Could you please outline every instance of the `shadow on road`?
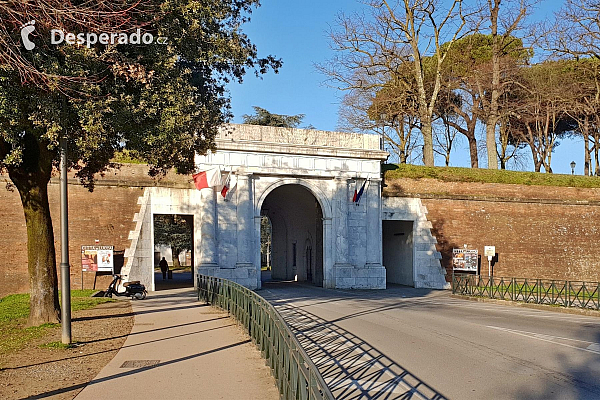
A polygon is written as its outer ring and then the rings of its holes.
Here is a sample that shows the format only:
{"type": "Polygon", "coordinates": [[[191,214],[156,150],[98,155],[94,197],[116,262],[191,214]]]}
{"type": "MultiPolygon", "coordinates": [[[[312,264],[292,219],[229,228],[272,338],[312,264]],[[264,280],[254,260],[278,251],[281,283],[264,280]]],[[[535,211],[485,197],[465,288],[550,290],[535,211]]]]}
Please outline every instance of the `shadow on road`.
{"type": "Polygon", "coordinates": [[[194,287],[192,272],[186,272],[172,271],[172,279],[167,279],[163,280],[161,272],[155,272],[154,276],[155,280],[155,291],[183,288],[194,287]]]}
{"type": "MultiPolygon", "coordinates": [[[[435,400],[446,399],[446,397],[362,339],[335,324],[335,322],[325,320],[299,307],[289,304],[290,298],[283,301],[270,300],[294,332],[300,343],[321,373],[325,381],[336,398],[351,399],[428,399],[435,400]]],[[[341,299],[353,293],[339,293],[341,299]]],[[[336,302],[334,297],[323,301],[336,302]]],[[[386,296],[382,293],[378,293],[375,297],[386,296]]]]}
{"type": "Polygon", "coordinates": [[[597,326],[590,325],[579,328],[591,332],[595,332],[590,335],[583,334],[591,339],[583,345],[591,344],[586,349],[585,347],[578,349],[583,352],[587,357],[575,359],[572,355],[565,351],[557,351],[556,358],[559,365],[563,366],[563,370],[558,373],[558,377],[562,384],[568,384],[568,387],[574,389],[568,398],[564,393],[557,393],[554,388],[546,386],[544,388],[528,386],[524,386],[516,388],[513,398],[528,400],[540,400],[561,399],[570,398],[579,400],[596,399],[600,399],[600,391],[598,384],[600,369],[600,332],[596,332],[591,330],[598,330],[597,326]]]}

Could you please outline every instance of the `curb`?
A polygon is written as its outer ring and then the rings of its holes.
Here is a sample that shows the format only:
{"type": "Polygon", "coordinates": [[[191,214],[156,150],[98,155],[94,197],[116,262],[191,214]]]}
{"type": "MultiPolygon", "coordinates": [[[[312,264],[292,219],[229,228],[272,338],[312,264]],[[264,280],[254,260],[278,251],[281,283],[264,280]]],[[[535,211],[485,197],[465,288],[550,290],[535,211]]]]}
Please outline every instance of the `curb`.
{"type": "Polygon", "coordinates": [[[575,315],[582,315],[596,317],[600,317],[600,311],[589,309],[584,309],[568,307],[537,304],[517,302],[507,300],[489,299],[491,298],[467,296],[454,294],[450,294],[450,297],[460,299],[471,301],[489,303],[508,306],[535,309],[575,315]]]}

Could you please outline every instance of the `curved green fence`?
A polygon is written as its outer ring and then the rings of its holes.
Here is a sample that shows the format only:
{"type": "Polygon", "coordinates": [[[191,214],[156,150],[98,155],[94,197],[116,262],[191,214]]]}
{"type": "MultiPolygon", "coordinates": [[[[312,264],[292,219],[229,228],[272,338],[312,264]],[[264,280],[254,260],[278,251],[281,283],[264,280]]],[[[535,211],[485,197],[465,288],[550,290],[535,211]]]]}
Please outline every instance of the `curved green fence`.
{"type": "Polygon", "coordinates": [[[271,368],[277,384],[282,399],[306,400],[311,399],[334,399],[318,370],[301,346],[295,336],[274,307],[263,298],[254,292],[234,282],[224,279],[207,276],[198,275],[198,300],[222,308],[239,321],[255,343],[271,368]]]}

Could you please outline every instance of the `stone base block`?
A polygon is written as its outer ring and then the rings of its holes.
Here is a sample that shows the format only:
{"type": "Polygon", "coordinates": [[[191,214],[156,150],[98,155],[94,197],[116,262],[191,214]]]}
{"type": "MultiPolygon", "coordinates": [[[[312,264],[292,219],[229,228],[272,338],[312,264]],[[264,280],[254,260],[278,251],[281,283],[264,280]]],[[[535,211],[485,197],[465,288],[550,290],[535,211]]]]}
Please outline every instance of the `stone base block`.
{"type": "Polygon", "coordinates": [[[386,289],[386,269],[380,264],[367,264],[364,266],[358,267],[346,265],[339,265],[335,266],[335,272],[334,287],[340,289],[386,289]]]}
{"type": "Polygon", "coordinates": [[[245,264],[245,266],[236,266],[236,268],[222,268],[202,265],[196,269],[199,274],[230,280],[248,288],[252,290],[257,289],[257,272],[253,264],[245,264]]]}

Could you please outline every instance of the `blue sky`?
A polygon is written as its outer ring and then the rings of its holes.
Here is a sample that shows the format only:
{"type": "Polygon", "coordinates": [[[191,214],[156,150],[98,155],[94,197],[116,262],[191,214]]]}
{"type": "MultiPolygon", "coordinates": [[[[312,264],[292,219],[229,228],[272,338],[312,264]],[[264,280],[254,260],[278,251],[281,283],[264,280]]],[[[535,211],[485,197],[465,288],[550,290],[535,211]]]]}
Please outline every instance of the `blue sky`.
{"type": "MultiPolygon", "coordinates": [[[[347,14],[365,9],[362,4],[354,0],[305,0],[301,1],[283,0],[262,0],[262,6],[254,11],[251,22],[245,25],[243,29],[257,46],[261,56],[272,54],[283,59],[284,64],[279,74],[269,73],[260,79],[248,74],[242,84],[229,84],[235,123],[241,123],[243,114],[253,114],[252,106],[260,106],[274,113],[291,115],[298,114],[305,114],[304,124],[323,130],[335,130],[338,122],[338,113],[340,90],[323,85],[326,77],[314,69],[314,63],[322,63],[333,55],[329,47],[327,33],[330,26],[334,26],[337,14],[341,11],[347,14]]],[[[565,140],[556,150],[553,156],[552,166],[555,173],[571,173],[569,163],[573,160],[577,162],[576,173],[583,173],[583,140],[565,140]]],[[[451,159],[453,166],[469,166],[467,142],[461,140],[451,159]]],[[[551,16],[553,12],[559,9],[563,1],[545,0],[540,5],[535,15],[536,20],[551,16]]],[[[528,169],[532,168],[529,154],[525,153],[524,159],[529,162],[528,169]]],[[[442,160],[438,159],[435,165],[442,165],[442,160]]]]}

